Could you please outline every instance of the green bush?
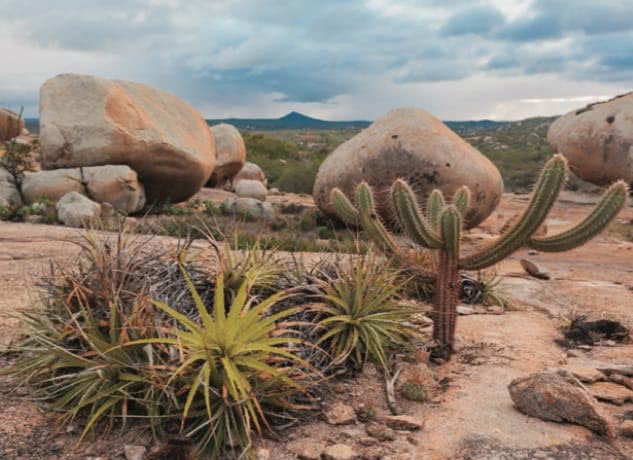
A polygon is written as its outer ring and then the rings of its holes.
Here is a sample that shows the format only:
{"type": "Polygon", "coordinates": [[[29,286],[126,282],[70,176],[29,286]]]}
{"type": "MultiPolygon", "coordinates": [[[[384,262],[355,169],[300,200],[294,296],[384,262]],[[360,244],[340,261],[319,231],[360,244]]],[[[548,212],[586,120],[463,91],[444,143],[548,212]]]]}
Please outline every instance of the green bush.
{"type": "Polygon", "coordinates": [[[384,368],[389,368],[388,355],[388,348],[410,346],[412,341],[419,335],[407,323],[414,311],[400,302],[400,296],[405,286],[401,272],[388,268],[388,263],[382,263],[371,253],[364,256],[358,256],[348,269],[343,265],[337,265],[335,274],[320,282],[324,303],[312,305],[312,310],[320,316],[317,326],[321,333],[317,344],[323,347],[333,357],[333,364],[350,364],[356,369],[360,369],[368,358],[372,358],[384,368]]]}
{"type": "Polygon", "coordinates": [[[279,304],[290,299],[290,291],[279,286],[282,270],[273,254],[254,248],[234,258],[223,258],[218,275],[216,265],[208,266],[208,259],[187,257],[188,241],[180,244],[174,258],[173,250],[151,242],[151,237],[132,236],[121,233],[113,237],[89,232],[79,244],[82,250],[74,265],[57,267],[40,282],[45,294],[42,307],[24,314],[26,337],[10,350],[13,363],[1,372],[13,386],[34,384],[36,396],[60,411],[62,424],[85,420],[81,438],[94,429],[134,422],[149,426],[158,435],[180,429],[182,434],[197,441],[201,454],[217,459],[228,450],[249,448],[252,434],[269,428],[271,416],[283,418],[285,423],[306,408],[296,401],[309,401],[303,382],[322,381],[318,373],[294,353],[304,341],[286,319],[299,311],[295,304],[279,304]]]}
{"type": "Polygon", "coordinates": [[[248,289],[260,275],[251,271],[239,288],[231,304],[225,304],[223,273],[218,275],[212,308],[207,307],[184,271],[192,295],[194,299],[199,319],[195,321],[180,313],[177,309],[156,301],[152,303],[171,317],[178,324],[166,331],[167,337],[139,342],[163,345],[177,348],[180,358],[177,369],[172,376],[178,394],[187,394],[182,407],[182,427],[189,435],[198,438],[200,450],[211,452],[213,458],[217,458],[228,445],[246,448],[251,445],[251,429],[261,432],[268,424],[264,409],[273,407],[282,408],[290,406],[289,395],[304,390],[296,377],[302,365],[308,366],[289,349],[289,345],[300,341],[289,327],[280,328],[277,324],[298,310],[294,308],[271,313],[272,308],[289,294],[280,292],[251,305],[248,298],[248,289]]]}

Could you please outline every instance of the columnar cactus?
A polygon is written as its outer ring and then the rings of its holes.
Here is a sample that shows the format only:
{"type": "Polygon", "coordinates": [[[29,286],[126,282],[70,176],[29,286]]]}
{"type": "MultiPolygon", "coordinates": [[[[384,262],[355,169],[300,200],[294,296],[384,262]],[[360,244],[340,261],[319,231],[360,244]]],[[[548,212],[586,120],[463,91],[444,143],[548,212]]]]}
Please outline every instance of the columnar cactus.
{"type": "Polygon", "coordinates": [[[547,217],[566,179],[567,163],[563,155],[555,155],[545,166],[541,174],[528,207],[519,220],[496,240],[484,247],[462,257],[460,251],[463,215],[470,206],[470,190],[463,186],[453,195],[452,204],[447,204],[441,191],[435,189],[428,198],[424,214],[412,189],[404,180],[398,179],[393,183],[390,193],[399,224],[417,248],[413,253],[401,246],[383,224],[375,212],[373,191],[366,182],[361,183],[356,190],[356,206],[338,189],[332,190],[331,199],[338,215],[349,224],[359,224],[382,250],[423,277],[435,280],[434,338],[437,342],[439,356],[449,357],[453,347],[457,314],[456,309],[459,298],[458,270],[478,270],[493,266],[525,245],[543,252],[557,252],[570,250],[585,243],[601,232],[615,217],[626,201],[627,185],[622,181],[615,183],[608,189],[592,212],[581,222],[574,227],[557,235],[536,238],[534,234],[547,217]],[[428,259],[421,256],[428,250],[433,250],[435,270],[419,261],[428,259]]]}

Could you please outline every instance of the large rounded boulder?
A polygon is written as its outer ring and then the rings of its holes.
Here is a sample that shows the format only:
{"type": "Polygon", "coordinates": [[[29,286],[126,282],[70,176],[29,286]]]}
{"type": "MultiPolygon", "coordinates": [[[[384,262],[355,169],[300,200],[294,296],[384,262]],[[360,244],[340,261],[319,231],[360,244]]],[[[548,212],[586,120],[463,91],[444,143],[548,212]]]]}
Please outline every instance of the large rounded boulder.
{"type": "Polygon", "coordinates": [[[320,167],[316,177],[313,193],[314,199],[321,210],[329,214],[335,214],[330,201],[331,190],[338,186],[348,197],[353,197],[356,186],[364,180],[373,187],[377,200],[377,210],[387,224],[392,222],[393,213],[388,191],[395,179],[403,178],[412,186],[421,204],[433,189],[440,189],[448,199],[463,185],[468,186],[472,194],[472,204],[465,217],[466,226],[470,228],[482,222],[498,205],[503,191],[503,182],[499,172],[492,162],[467,143],[438,119],[423,110],[414,108],[403,108],[392,110],[365,130],[341,145],[328,156],[320,167]]]}
{"type": "Polygon", "coordinates": [[[238,130],[233,126],[229,124],[221,123],[210,128],[215,141],[216,164],[207,185],[212,187],[223,184],[226,180],[236,175],[244,167],[246,156],[246,149],[244,141],[238,130]]]}
{"type": "Polygon", "coordinates": [[[548,141],[554,150],[567,158],[571,169],[579,178],[598,185],[606,185],[621,179],[633,184],[633,93],[628,93],[605,102],[593,104],[566,114],[558,119],[550,126],[547,137],[548,141]]]}
{"type": "Polygon", "coordinates": [[[207,181],[215,166],[215,154],[213,137],[203,116],[187,103],[168,93],[136,82],[109,80],[87,75],[63,74],[46,81],[40,91],[40,137],[42,168],[50,169],[123,164],[135,170],[144,186],[148,202],[163,201],[180,202],[195,194],[207,181]]]}
{"type": "Polygon", "coordinates": [[[20,135],[25,126],[24,121],[18,114],[10,110],[0,108],[0,142],[8,141],[20,135]]]}

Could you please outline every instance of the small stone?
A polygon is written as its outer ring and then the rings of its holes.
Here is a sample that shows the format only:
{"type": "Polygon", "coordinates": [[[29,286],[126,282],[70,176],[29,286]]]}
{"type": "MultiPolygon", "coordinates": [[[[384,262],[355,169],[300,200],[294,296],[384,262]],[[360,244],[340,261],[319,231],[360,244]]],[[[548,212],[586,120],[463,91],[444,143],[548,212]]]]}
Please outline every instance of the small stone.
{"type": "Polygon", "coordinates": [[[521,259],[520,263],[523,268],[527,273],[536,278],[545,280],[549,280],[551,277],[550,273],[546,270],[540,267],[535,263],[527,259],[521,259]]]}
{"type": "Polygon", "coordinates": [[[398,453],[389,455],[383,457],[382,460],[413,460],[413,458],[410,454],[406,453],[398,453]]]}
{"type": "Polygon", "coordinates": [[[590,351],[594,348],[590,345],[582,344],[581,345],[577,345],[577,348],[584,351],[590,351]]]}
{"type": "Polygon", "coordinates": [[[404,431],[416,431],[422,429],[424,425],[423,421],[411,416],[403,415],[396,416],[387,416],[383,417],[381,421],[385,423],[389,427],[395,430],[404,431]]]}
{"type": "Polygon", "coordinates": [[[142,460],[145,455],[146,451],[146,447],[142,446],[134,445],[127,445],[123,447],[126,460],[142,460]]]}
{"type": "Polygon", "coordinates": [[[271,453],[270,449],[262,448],[258,448],[256,451],[255,456],[256,460],[270,460],[271,458],[271,453]]]}
{"type": "Polygon", "coordinates": [[[625,420],[620,426],[620,427],[619,431],[622,436],[629,437],[633,437],[633,420],[625,420]]]}
{"type": "Polygon", "coordinates": [[[500,315],[505,313],[505,311],[503,307],[502,306],[494,305],[492,306],[490,306],[486,307],[487,313],[491,314],[500,315]]]}
{"type": "Polygon", "coordinates": [[[583,353],[581,351],[573,349],[571,349],[567,351],[567,357],[574,358],[578,358],[583,357],[583,353]]]}
{"type": "Polygon", "coordinates": [[[529,255],[533,256],[538,255],[538,251],[534,250],[529,250],[528,252],[528,256],[529,255]]]}
{"type": "Polygon", "coordinates": [[[351,446],[344,444],[335,444],[325,448],[322,453],[323,460],[353,460],[358,456],[354,450],[351,446]]]}
{"type": "Polygon", "coordinates": [[[370,423],[366,425],[365,430],[368,435],[382,442],[389,441],[393,441],[396,437],[396,433],[390,428],[386,425],[381,423],[370,423]]]}
{"type": "Polygon", "coordinates": [[[362,437],[358,439],[358,443],[362,446],[369,447],[369,446],[373,446],[381,442],[377,439],[372,437],[366,436],[368,437],[362,437]]]}
{"type": "Polygon", "coordinates": [[[472,315],[476,313],[474,308],[469,306],[463,305],[459,305],[456,307],[458,315],[462,315],[464,316],[468,315],[472,315]]]}
{"type": "Polygon", "coordinates": [[[356,421],[356,414],[353,408],[337,400],[330,408],[324,412],[325,417],[328,423],[332,425],[344,425],[352,423],[356,421]]]}
{"type": "Polygon", "coordinates": [[[375,445],[362,449],[358,458],[365,460],[380,460],[384,459],[386,454],[391,451],[390,446],[380,445],[375,445]]]}
{"type": "Polygon", "coordinates": [[[287,444],[286,447],[290,452],[296,455],[299,459],[304,460],[321,460],[321,443],[307,438],[306,438],[293,441],[287,444]]]}
{"type": "Polygon", "coordinates": [[[633,401],[633,391],[621,385],[610,382],[599,382],[591,385],[590,390],[591,394],[597,399],[601,401],[614,404],[620,406],[629,401],[633,401]]]}
{"type": "Polygon", "coordinates": [[[355,440],[364,435],[365,433],[361,425],[358,426],[354,426],[343,428],[338,431],[338,436],[341,441],[351,440],[355,440]]]}

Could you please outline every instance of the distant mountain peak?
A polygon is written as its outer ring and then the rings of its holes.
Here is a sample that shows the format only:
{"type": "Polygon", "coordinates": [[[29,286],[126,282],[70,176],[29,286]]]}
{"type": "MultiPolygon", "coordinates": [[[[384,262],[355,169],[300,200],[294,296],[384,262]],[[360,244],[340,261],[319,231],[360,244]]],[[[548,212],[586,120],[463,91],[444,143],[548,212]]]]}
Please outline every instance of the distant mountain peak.
{"type": "Polygon", "coordinates": [[[306,120],[314,120],[314,118],[305,115],[295,111],[293,111],[280,118],[280,120],[288,121],[291,120],[297,121],[306,120]]]}

